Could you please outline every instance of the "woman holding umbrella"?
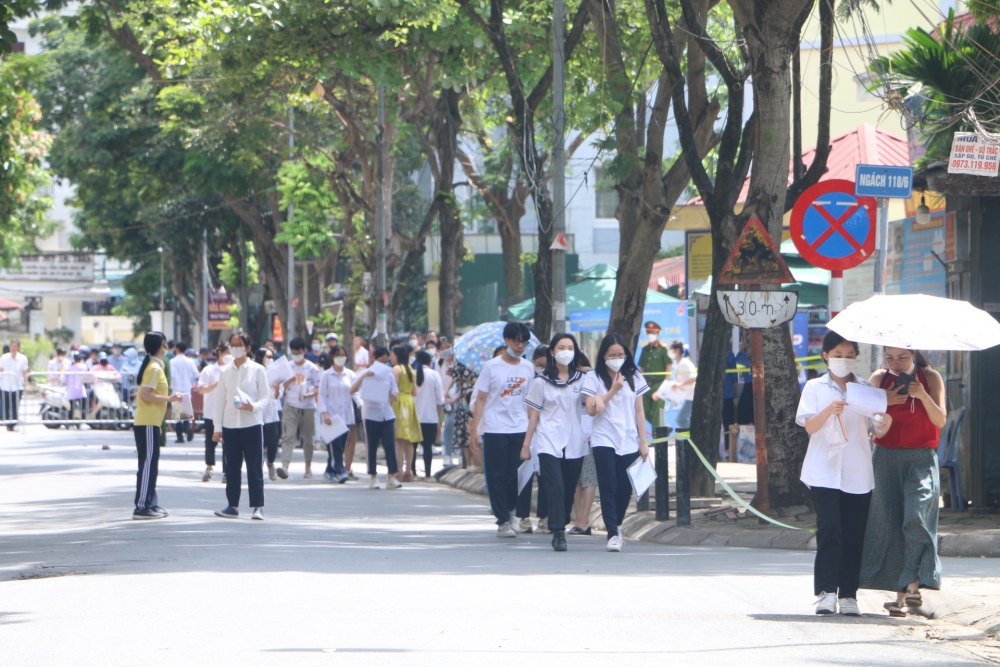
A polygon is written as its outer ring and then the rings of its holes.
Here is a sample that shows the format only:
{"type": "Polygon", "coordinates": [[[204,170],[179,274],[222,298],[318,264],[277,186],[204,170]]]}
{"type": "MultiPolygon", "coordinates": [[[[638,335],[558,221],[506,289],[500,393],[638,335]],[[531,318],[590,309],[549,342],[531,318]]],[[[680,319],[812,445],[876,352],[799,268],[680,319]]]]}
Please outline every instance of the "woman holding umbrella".
{"type": "Polygon", "coordinates": [[[870,383],[887,391],[888,414],[894,420],[887,433],[875,439],[876,446],[873,458],[875,487],[866,535],[862,568],[862,586],[896,592],[896,600],[885,605],[891,617],[905,617],[911,607],[919,607],[922,602],[920,588],[940,589],[941,566],[937,551],[937,534],[940,488],[939,470],[936,454],[941,430],[947,419],[944,382],[940,374],[931,368],[919,352],[905,348],[885,347],[886,368],[871,374],[870,383]]]}

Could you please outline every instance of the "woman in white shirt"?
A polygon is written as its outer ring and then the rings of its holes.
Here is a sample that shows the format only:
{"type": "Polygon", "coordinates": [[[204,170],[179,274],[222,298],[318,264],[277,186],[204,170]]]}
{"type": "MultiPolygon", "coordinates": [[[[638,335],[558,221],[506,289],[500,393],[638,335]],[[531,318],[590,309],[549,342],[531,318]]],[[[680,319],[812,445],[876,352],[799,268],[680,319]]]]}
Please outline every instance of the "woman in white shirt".
{"type": "MultiPolygon", "coordinates": [[[[233,361],[229,355],[229,344],[222,341],[215,351],[217,362],[209,364],[200,372],[194,391],[202,395],[203,399],[203,422],[205,437],[205,459],[206,469],[203,475],[202,482],[211,482],[216,461],[215,451],[217,444],[213,439],[214,434],[215,396],[222,368],[233,361]]],[[[225,458],[223,458],[223,482],[226,483],[225,468],[225,458]]]]}
{"type": "MultiPolygon", "coordinates": [[[[270,385],[273,399],[265,410],[263,417],[263,439],[269,479],[273,482],[277,480],[275,464],[280,443],[282,429],[281,420],[281,404],[280,399],[283,392],[282,382],[275,382],[270,385]]],[[[263,347],[257,350],[254,356],[254,360],[265,368],[265,376],[267,368],[274,362],[274,353],[269,348],[263,347]]]]}
{"type": "Polygon", "coordinates": [[[358,373],[349,391],[353,395],[360,391],[367,378],[373,378],[377,390],[362,396],[362,411],[364,422],[367,450],[367,465],[370,478],[369,488],[375,490],[380,488],[377,477],[377,448],[381,442],[388,471],[387,488],[391,490],[403,487],[396,478],[399,473],[395,445],[395,415],[391,402],[399,394],[399,388],[389,366],[390,353],[388,349],[380,346],[373,350],[373,363],[369,368],[358,373]]]}
{"type": "Polygon", "coordinates": [[[587,447],[581,423],[582,408],[581,393],[584,375],[578,368],[581,356],[575,339],[571,334],[556,333],[550,341],[547,367],[544,372],[535,377],[525,398],[529,415],[528,426],[520,456],[521,460],[528,460],[537,454],[540,473],[540,488],[547,496],[549,513],[548,527],[553,534],[552,544],[554,551],[567,551],[565,529],[587,447]]]}
{"type": "Polygon", "coordinates": [[[443,383],[440,375],[433,367],[433,359],[428,351],[417,351],[416,356],[415,369],[417,389],[417,393],[414,400],[422,434],[423,456],[425,480],[429,479],[431,474],[433,451],[433,445],[439,440],[440,428],[439,410],[445,403],[443,383]]]}
{"type": "Polygon", "coordinates": [[[354,400],[350,393],[350,389],[356,377],[355,373],[347,367],[347,351],[338,345],[329,350],[333,365],[322,374],[320,382],[318,407],[321,412],[320,417],[325,425],[331,425],[337,417],[348,428],[342,434],[329,442],[325,442],[329,454],[324,478],[332,482],[345,483],[349,478],[344,462],[344,454],[350,429],[355,423],[354,400]]]}
{"type": "Polygon", "coordinates": [[[805,428],[810,438],[800,478],[810,489],[817,517],[817,549],[814,570],[814,592],[818,597],[816,614],[834,614],[838,607],[842,615],[860,616],[856,595],[859,582],[863,545],[874,480],[869,434],[884,435],[892,425],[891,416],[879,413],[872,419],[851,411],[847,402],[847,386],[849,382],[871,388],[868,382],[854,375],[858,346],[832,331],[824,337],[822,355],[829,367],[828,374],[806,382],[797,411],[796,423],[805,428]]]}
{"type": "Polygon", "coordinates": [[[679,399],[679,412],[676,421],[678,431],[688,431],[690,427],[697,373],[697,369],[685,350],[683,342],[675,341],[670,344],[668,352],[673,361],[671,379],[660,386],[661,398],[668,398],[663,388],[669,387],[672,391],[673,395],[679,399]]]}
{"type": "Polygon", "coordinates": [[[623,338],[616,334],[608,334],[602,341],[598,354],[595,370],[585,378],[582,390],[586,397],[587,413],[593,417],[591,443],[597,474],[603,520],[608,534],[607,548],[608,552],[620,552],[623,544],[619,529],[625,517],[632,489],[627,470],[639,456],[648,458],[649,450],[645,440],[645,414],[642,396],[650,390],[635,363],[633,355],[623,338]]]}
{"type": "Polygon", "coordinates": [[[226,463],[226,491],[228,506],[214,513],[223,518],[237,518],[241,492],[243,462],[246,458],[250,505],[253,509],[252,519],[263,520],[264,492],[263,463],[263,426],[265,414],[273,399],[264,368],[246,355],[252,348],[248,334],[240,332],[232,335],[229,341],[233,363],[222,369],[215,397],[215,421],[216,431],[213,436],[215,442],[223,441],[223,453],[226,463]]]}

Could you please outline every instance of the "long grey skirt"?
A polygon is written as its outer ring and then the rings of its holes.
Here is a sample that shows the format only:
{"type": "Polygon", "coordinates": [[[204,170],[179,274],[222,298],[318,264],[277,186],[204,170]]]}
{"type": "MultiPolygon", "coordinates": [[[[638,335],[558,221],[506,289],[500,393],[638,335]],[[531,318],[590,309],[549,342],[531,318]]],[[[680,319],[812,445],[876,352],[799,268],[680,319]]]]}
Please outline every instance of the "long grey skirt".
{"type": "Polygon", "coordinates": [[[937,550],[940,482],[936,450],[927,448],[913,449],[898,449],[876,446],[873,457],[874,479],[875,486],[868,520],[863,553],[860,588],[903,592],[909,584],[919,580],[921,588],[940,589],[941,565],[937,550]]]}

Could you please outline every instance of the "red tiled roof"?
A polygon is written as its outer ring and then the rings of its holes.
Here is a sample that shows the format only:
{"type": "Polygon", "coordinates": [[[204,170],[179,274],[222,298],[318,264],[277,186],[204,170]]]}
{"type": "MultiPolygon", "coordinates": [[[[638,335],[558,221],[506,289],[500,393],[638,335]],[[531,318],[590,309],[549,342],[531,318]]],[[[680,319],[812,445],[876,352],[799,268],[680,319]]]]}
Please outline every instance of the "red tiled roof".
{"type": "MultiPolygon", "coordinates": [[[[853,130],[831,140],[831,150],[827,160],[827,171],[819,180],[840,179],[853,180],[855,176],[855,168],[857,164],[909,165],[909,153],[907,141],[868,124],[862,124],[853,130]]],[[[807,170],[815,155],[815,147],[803,153],[803,162],[807,170]]],[[[737,201],[745,201],[748,191],[750,177],[748,177],[737,201]]],[[[701,197],[697,197],[688,201],[685,205],[702,205],[701,197]]],[[[790,161],[790,174],[794,164],[790,161]]]]}
{"type": "Polygon", "coordinates": [[[681,256],[668,258],[656,261],[652,267],[652,271],[648,286],[649,290],[659,291],[677,285],[685,286],[686,276],[685,258],[682,254],[681,256]]]}

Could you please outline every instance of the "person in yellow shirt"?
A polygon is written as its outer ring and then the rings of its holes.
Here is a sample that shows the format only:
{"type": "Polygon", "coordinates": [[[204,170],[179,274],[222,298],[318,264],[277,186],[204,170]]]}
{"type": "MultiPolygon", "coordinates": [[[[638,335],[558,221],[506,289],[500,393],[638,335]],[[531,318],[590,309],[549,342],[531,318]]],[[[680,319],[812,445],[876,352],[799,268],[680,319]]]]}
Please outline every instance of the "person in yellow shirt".
{"type": "Polygon", "coordinates": [[[139,390],[133,429],[138,455],[137,481],[133,519],[159,519],[169,514],[158,505],[156,490],[161,429],[168,403],[181,401],[181,393],[170,394],[163,359],[168,349],[166,336],[159,332],[149,332],[144,336],[143,345],[147,354],[138,371],[139,390]]]}

